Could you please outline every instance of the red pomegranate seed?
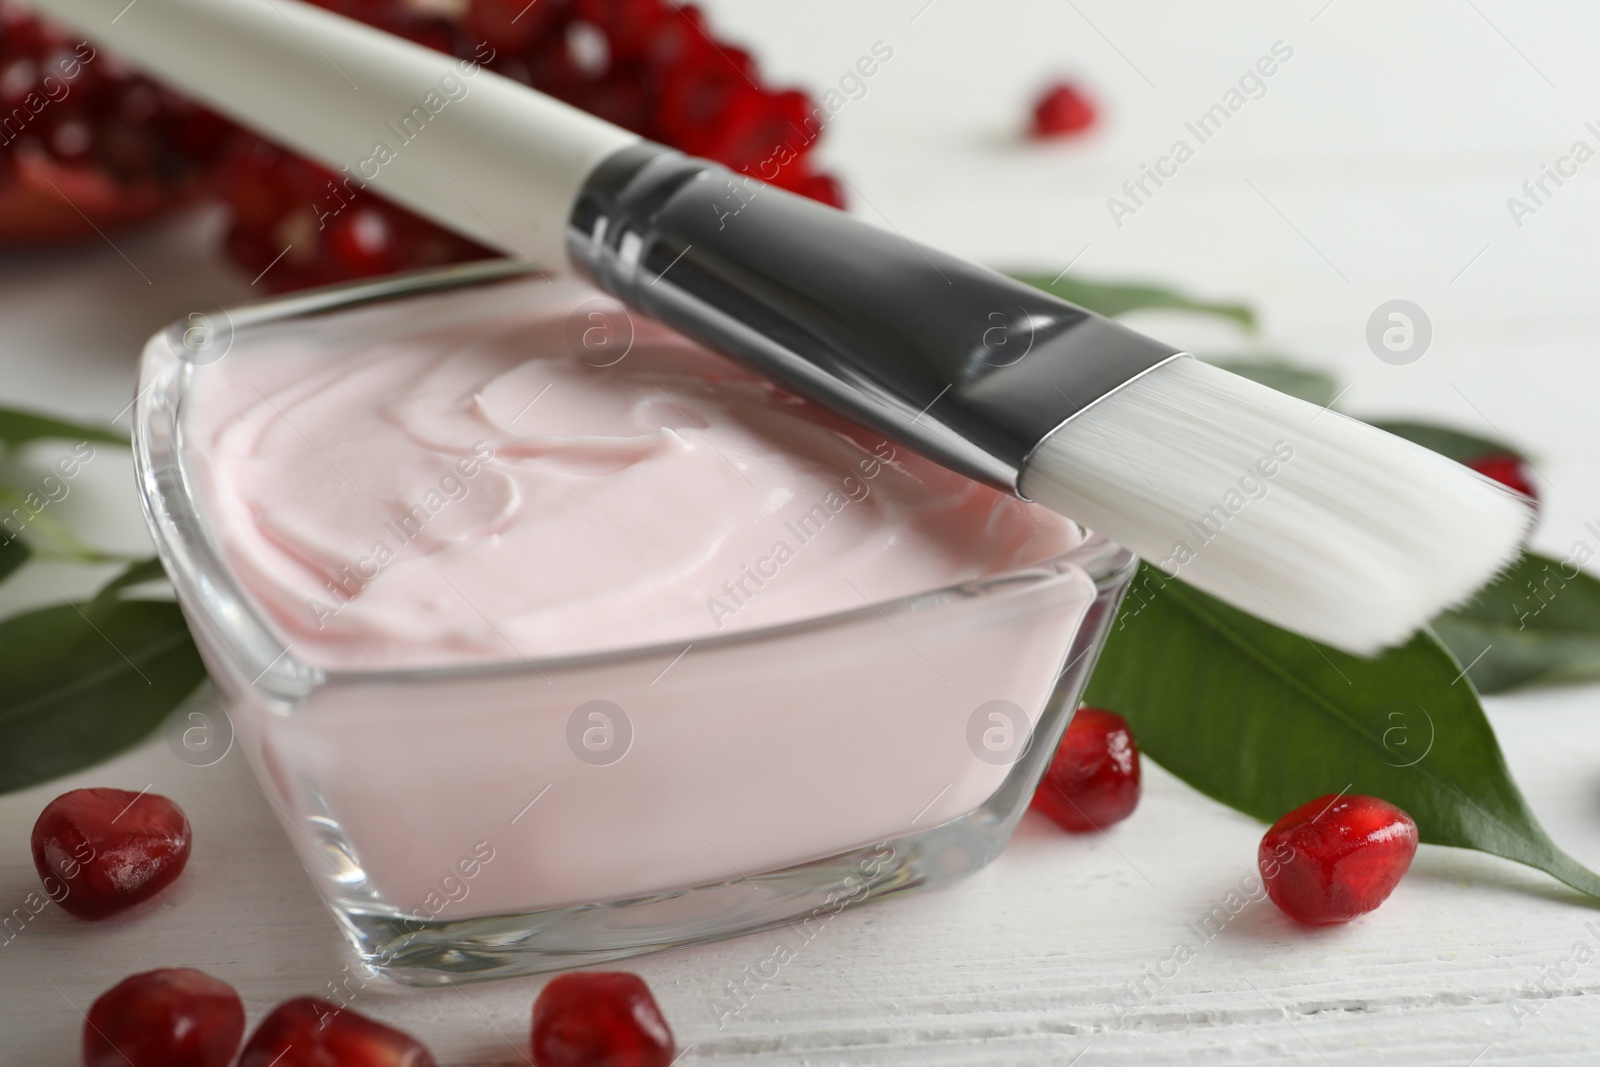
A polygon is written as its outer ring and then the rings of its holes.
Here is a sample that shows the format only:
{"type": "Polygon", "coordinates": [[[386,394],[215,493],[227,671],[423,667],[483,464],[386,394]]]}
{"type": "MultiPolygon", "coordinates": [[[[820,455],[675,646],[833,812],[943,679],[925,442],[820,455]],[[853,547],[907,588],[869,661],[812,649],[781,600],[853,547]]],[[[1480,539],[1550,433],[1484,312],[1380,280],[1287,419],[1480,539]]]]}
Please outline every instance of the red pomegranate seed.
{"type": "Polygon", "coordinates": [[[663,19],[647,43],[645,59],[649,66],[661,72],[706,65],[717,58],[717,46],[711,36],[703,14],[697,5],[690,3],[679,5],[670,11],[673,17],[663,19]]]}
{"type": "Polygon", "coordinates": [[[597,27],[607,36],[613,59],[620,62],[642,58],[648,50],[650,42],[671,13],[671,8],[662,0],[576,0],[575,11],[577,17],[597,27]]]}
{"type": "Polygon", "coordinates": [[[670,1067],[675,1047],[671,1031],[645,982],[634,974],[619,972],[578,972],[557,976],[542,989],[532,1008],[532,1050],[535,1067],[670,1067]]]}
{"type": "Polygon", "coordinates": [[[464,18],[465,29],[472,38],[486,42],[498,52],[511,53],[523,51],[536,41],[548,35],[552,29],[563,24],[570,14],[570,3],[565,0],[491,0],[470,0],[464,18]]]}
{"type": "Polygon", "coordinates": [[[381,274],[399,269],[401,261],[398,236],[394,225],[383,212],[371,206],[362,206],[343,213],[331,224],[327,235],[334,257],[350,276],[359,277],[381,274]]]}
{"type": "Polygon", "coordinates": [[[177,878],[187,864],[191,842],[190,824],[180,807],[164,796],[113,789],[78,789],[59,796],[44,809],[33,827],[31,842],[35,866],[49,893],[69,913],[89,921],[107,918],[155,895],[177,878]]]}
{"type": "Polygon", "coordinates": [[[1031,806],[1071,832],[1085,832],[1105,828],[1127,817],[1136,808],[1140,794],[1140,760],[1138,746],[1124,718],[1104,709],[1085,707],[1078,709],[1034,795],[1031,806]]]}
{"type": "Polygon", "coordinates": [[[430,1052],[411,1036],[331,1002],[307,997],[287,1001],[275,1008],[256,1028],[240,1056],[237,1067],[437,1067],[430,1052]]]}
{"type": "Polygon", "coordinates": [[[711,136],[704,138],[698,153],[740,171],[771,181],[777,181],[782,171],[805,166],[802,151],[806,145],[808,118],[814,131],[817,123],[810,115],[811,103],[804,94],[792,91],[774,93],[747,91],[739,95],[728,108],[711,136]]]}
{"type": "Polygon", "coordinates": [[[1480,457],[1467,463],[1470,468],[1492,479],[1537,502],[1539,497],[1530,480],[1526,463],[1516,455],[1495,453],[1480,457]]]}
{"type": "Polygon", "coordinates": [[[604,78],[584,86],[576,92],[572,103],[601,118],[637,133],[647,134],[654,106],[650,95],[640,83],[637,70],[624,68],[610,73],[604,78]]]}
{"type": "Polygon", "coordinates": [[[244,1033],[245,1015],[239,996],[231,986],[197,969],[167,968],[130,976],[100,996],[89,1010],[83,1033],[83,1056],[86,1067],[228,1067],[244,1033]]]}
{"type": "Polygon", "coordinates": [[[754,68],[747,53],[729,48],[724,55],[711,54],[701,63],[676,65],[665,78],[654,119],[656,129],[675,146],[690,154],[709,157],[727,131],[730,122],[747,121],[747,116],[764,110],[764,94],[750,83],[754,68]]]}
{"type": "Polygon", "coordinates": [[[1031,135],[1039,140],[1077,135],[1092,127],[1096,119],[1096,111],[1092,102],[1076,86],[1060,82],[1047,89],[1034,106],[1031,135]]]}
{"type": "Polygon", "coordinates": [[[794,192],[841,210],[847,207],[842,184],[835,178],[826,174],[806,173],[798,176],[788,187],[794,192]]]}
{"type": "Polygon", "coordinates": [[[1286,814],[1265,833],[1258,850],[1258,861],[1269,896],[1291,918],[1312,925],[1343,923],[1375,909],[1388,897],[1409,868],[1418,844],[1418,829],[1407,813],[1379,798],[1361,795],[1321,797],[1286,814]]]}

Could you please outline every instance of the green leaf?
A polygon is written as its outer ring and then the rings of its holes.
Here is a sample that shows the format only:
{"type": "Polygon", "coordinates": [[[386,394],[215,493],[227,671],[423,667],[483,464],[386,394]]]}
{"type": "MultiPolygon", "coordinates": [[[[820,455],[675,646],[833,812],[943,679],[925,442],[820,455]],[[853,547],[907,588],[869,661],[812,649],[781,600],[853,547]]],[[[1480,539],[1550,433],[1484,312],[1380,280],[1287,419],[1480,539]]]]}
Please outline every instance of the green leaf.
{"type": "Polygon", "coordinates": [[[1244,305],[1199,301],[1172,290],[1155,286],[1089,282],[1063,276],[1053,277],[1047,274],[1020,272],[1011,275],[1019,280],[1102,315],[1113,317],[1133,310],[1154,308],[1184,310],[1226,317],[1253,331],[1256,325],[1253,311],[1244,305]]]}
{"type": "Polygon", "coordinates": [[[44,439],[57,439],[99,442],[128,446],[130,442],[129,436],[110,427],[100,427],[73,422],[14,408],[0,407],[0,443],[13,446],[44,439]]]}
{"type": "Polygon", "coordinates": [[[145,737],[203,681],[206,672],[175,602],[118,599],[113,595],[89,605],[65,604],[27,612],[0,621],[0,779],[0,793],[19,789],[105,760],[145,737]]]}
{"type": "Polygon", "coordinates": [[[1471,601],[1440,616],[1433,624],[1435,631],[1461,662],[1469,664],[1468,675],[1481,693],[1497,693],[1531,684],[1600,679],[1600,580],[1580,570],[1576,562],[1565,562],[1525,551],[1498,579],[1480,591],[1471,601]]]}
{"type": "Polygon", "coordinates": [[[1287,394],[1320,406],[1331,405],[1337,394],[1337,384],[1333,378],[1325,374],[1307,369],[1281,359],[1222,358],[1206,356],[1206,361],[1218,367],[1287,394]]]}
{"type": "Polygon", "coordinates": [[[106,583],[97,593],[89,608],[89,614],[109,608],[118,598],[124,589],[137,585],[153,581],[166,579],[166,573],[157,557],[130,562],[122,571],[106,583]]]}
{"type": "Polygon", "coordinates": [[[1202,792],[1267,823],[1321,795],[1343,792],[1381,796],[1413,816],[1423,841],[1483,851],[1537,867],[1590,896],[1600,896],[1600,877],[1558,849],[1541,828],[1512,780],[1476,695],[1451,654],[1426,631],[1374,659],[1361,659],[1319,645],[1254,618],[1143,565],[1089,686],[1086,702],[1117,711],[1129,720],[1142,748],[1159,763],[1202,792]]]}
{"type": "Polygon", "coordinates": [[[1479,436],[1450,428],[1422,422],[1367,420],[1374,427],[1414,442],[1459,462],[1467,463],[1490,454],[1507,454],[1526,459],[1526,455],[1519,449],[1504,441],[1479,436]]]}
{"type": "MultiPolygon", "coordinates": [[[[31,553],[26,543],[19,538],[14,536],[0,542],[0,582],[26,562],[31,553]]],[[[6,537],[5,531],[0,530],[0,537],[6,537]]]]}

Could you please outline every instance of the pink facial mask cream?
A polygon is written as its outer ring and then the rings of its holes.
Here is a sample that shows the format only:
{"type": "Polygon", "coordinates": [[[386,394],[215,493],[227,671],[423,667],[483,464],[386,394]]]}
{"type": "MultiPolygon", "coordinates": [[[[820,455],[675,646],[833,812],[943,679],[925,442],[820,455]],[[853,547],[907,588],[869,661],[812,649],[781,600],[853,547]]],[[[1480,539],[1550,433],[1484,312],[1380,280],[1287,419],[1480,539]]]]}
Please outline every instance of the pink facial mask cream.
{"type": "Polygon", "coordinates": [[[139,460],[153,527],[242,747],[313,877],[359,952],[376,970],[410,982],[525,973],[722,936],[955,876],[984,863],[1004,844],[1078,696],[1132,563],[1126,553],[1051,513],[969,481],[831,415],[571,281],[490,277],[454,272],[400,300],[393,282],[338,297],[312,316],[289,300],[238,316],[223,358],[196,359],[164,333],[150,343],[143,367],[139,460]]]}

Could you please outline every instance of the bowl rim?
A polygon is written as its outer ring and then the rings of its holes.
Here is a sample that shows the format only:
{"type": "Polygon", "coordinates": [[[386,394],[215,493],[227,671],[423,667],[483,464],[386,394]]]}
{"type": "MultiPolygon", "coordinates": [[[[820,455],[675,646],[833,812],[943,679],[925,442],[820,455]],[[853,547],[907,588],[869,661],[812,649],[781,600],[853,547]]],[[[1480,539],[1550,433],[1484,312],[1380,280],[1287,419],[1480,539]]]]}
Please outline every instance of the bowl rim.
{"type": "MultiPolygon", "coordinates": [[[[323,667],[295,655],[268,613],[241,585],[209,531],[183,459],[183,408],[199,360],[183,358],[194,315],[167,324],[147,341],[140,360],[133,419],[134,461],[142,508],[159,556],[191,624],[199,621],[222,654],[267,695],[295,705],[315,690],[331,684],[423,684],[464,678],[564,671],[681,655],[689,647],[717,649],[767,642],[850,623],[877,613],[893,625],[892,616],[929,609],[953,600],[990,599],[1086,573],[1098,587],[1121,578],[1137,561],[1130,551],[1092,531],[1067,552],[992,575],[793,620],[732,631],[559,655],[412,667],[352,668],[323,667]]],[[[362,308],[410,296],[448,293],[549,276],[530,265],[511,260],[488,260],[324,287],[205,312],[222,318],[229,346],[241,331],[362,308]]]]}

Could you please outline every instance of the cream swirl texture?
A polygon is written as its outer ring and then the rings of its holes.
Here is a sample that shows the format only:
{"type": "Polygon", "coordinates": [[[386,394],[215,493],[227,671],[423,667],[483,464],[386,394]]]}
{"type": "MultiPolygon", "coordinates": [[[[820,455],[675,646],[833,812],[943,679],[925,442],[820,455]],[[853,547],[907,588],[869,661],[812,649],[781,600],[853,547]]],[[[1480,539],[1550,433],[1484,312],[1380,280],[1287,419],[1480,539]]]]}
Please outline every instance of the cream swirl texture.
{"type": "Polygon", "coordinates": [[[567,319],[590,292],[563,282],[529,308],[347,339],[331,351],[292,331],[197,370],[185,418],[185,461],[220,547],[243,586],[301,658],[330,668],[385,668],[536,658],[693,639],[837,612],[983,577],[1052,557],[1078,544],[1081,532],[1065,519],[969,481],[793,396],[654,323],[637,319],[627,355],[604,367],[574,356],[567,319]]]}

